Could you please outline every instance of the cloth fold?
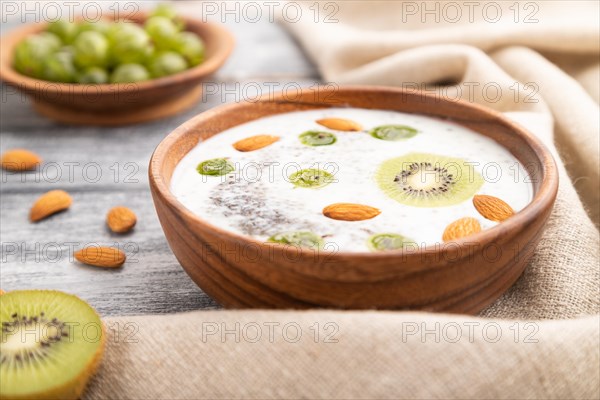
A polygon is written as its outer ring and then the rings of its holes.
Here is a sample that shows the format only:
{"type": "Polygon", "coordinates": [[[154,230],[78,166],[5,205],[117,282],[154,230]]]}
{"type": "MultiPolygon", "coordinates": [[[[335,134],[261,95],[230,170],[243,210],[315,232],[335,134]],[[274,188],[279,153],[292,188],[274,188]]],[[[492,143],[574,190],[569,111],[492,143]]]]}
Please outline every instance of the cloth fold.
{"type": "MultiPolygon", "coordinates": [[[[599,113],[598,105],[600,34],[599,2],[456,2],[342,1],[335,3],[333,21],[314,22],[313,0],[304,3],[301,20],[279,20],[298,40],[327,81],[342,84],[386,85],[431,91],[444,96],[480,103],[505,113],[537,135],[548,145],[559,163],[560,189],[548,226],[529,266],[515,285],[477,317],[407,312],[277,311],[205,311],[166,316],[126,317],[107,319],[109,337],[106,359],[85,398],[346,398],[444,398],[600,398],[600,242],[597,227],[599,216],[599,113]],[[462,18],[455,23],[447,20],[451,2],[461,8],[462,18]],[[492,23],[483,8],[500,7],[502,17],[492,23]],[[426,16],[422,7],[439,8],[426,16]],[[467,3],[476,7],[470,20],[467,3]],[[493,95],[492,88],[500,88],[500,96],[493,95]]],[[[332,2],[320,2],[321,11],[332,2]]]]}

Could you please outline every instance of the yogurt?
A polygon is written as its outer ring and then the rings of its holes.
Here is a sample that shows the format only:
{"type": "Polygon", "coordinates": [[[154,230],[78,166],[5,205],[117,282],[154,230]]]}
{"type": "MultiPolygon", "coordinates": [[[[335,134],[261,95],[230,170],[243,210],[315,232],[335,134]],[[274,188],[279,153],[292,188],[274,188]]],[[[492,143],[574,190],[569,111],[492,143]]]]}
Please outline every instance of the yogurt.
{"type": "Polygon", "coordinates": [[[494,141],[451,121],[393,111],[350,108],[329,108],[280,114],[255,120],[229,129],[199,143],[178,163],[171,180],[171,191],[184,206],[209,223],[234,233],[265,241],[277,233],[292,231],[310,231],[322,237],[329,248],[350,252],[369,252],[368,240],[373,234],[395,233],[411,239],[421,247],[440,243],[445,227],[462,217],[475,217],[486,230],[498,223],[482,218],[469,199],[456,204],[438,207],[418,207],[401,203],[384,192],[376,180],[377,171],[385,161],[412,153],[427,153],[463,159],[484,179],[477,193],[498,197],[508,203],[517,213],[532,200],[533,188],[525,169],[510,152],[494,141]],[[357,203],[377,208],[382,212],[372,219],[357,221],[334,220],[323,215],[323,208],[335,203],[357,203]],[[323,170],[333,175],[335,181],[321,188],[298,187],[289,179],[296,171],[309,168],[323,170]],[[396,141],[381,140],[369,134],[370,129],[384,125],[406,125],[419,131],[414,137],[396,141]],[[239,152],[231,144],[248,137],[265,134],[281,138],[267,147],[255,151],[239,152]],[[227,158],[235,170],[221,176],[202,175],[197,170],[198,164],[213,158],[227,158]],[[316,121],[325,118],[342,118],[358,122],[365,130],[360,132],[340,132],[320,126],[316,121]],[[330,132],[337,136],[334,144],[323,146],[308,146],[299,140],[299,135],[310,130],[330,132]]]}

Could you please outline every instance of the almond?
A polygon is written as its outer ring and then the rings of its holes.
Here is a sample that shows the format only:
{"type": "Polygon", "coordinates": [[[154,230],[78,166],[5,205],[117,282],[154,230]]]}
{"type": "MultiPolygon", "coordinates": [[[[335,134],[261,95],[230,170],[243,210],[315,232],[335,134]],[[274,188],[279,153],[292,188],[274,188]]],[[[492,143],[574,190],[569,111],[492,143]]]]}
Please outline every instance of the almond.
{"type": "Polygon", "coordinates": [[[46,193],[39,198],[38,199],[31,208],[29,217],[32,222],[37,222],[51,215],[68,208],[72,203],[72,199],[67,192],[60,190],[53,190],[46,193]]]}
{"type": "Polygon", "coordinates": [[[323,213],[326,217],[337,220],[352,221],[359,221],[373,218],[381,213],[379,209],[365,205],[349,203],[336,203],[328,206],[323,209],[323,213]]]}
{"type": "Polygon", "coordinates": [[[345,119],[337,118],[325,118],[327,119],[322,119],[315,121],[319,124],[325,127],[333,130],[342,131],[359,131],[363,129],[361,125],[353,121],[345,119]]]}
{"type": "Polygon", "coordinates": [[[80,262],[89,265],[106,268],[116,268],[122,266],[126,259],[125,253],[118,249],[113,247],[108,247],[88,246],[74,253],[74,257],[80,262]]]}
{"type": "Polygon", "coordinates": [[[475,195],[473,199],[473,205],[482,216],[487,219],[492,221],[501,222],[515,214],[514,210],[505,202],[497,197],[486,195],[475,195]]]}
{"type": "Polygon", "coordinates": [[[261,135],[256,135],[239,141],[233,144],[233,147],[237,150],[243,152],[248,152],[257,150],[268,146],[279,140],[279,136],[261,135]]]}
{"type": "Polygon", "coordinates": [[[126,207],[122,206],[118,206],[111,209],[108,213],[106,219],[107,224],[112,231],[116,233],[125,233],[129,231],[136,225],[137,219],[136,215],[133,211],[126,207]]]}
{"type": "Polygon", "coordinates": [[[444,242],[455,240],[480,232],[481,228],[480,224],[477,219],[468,217],[464,217],[454,222],[447,226],[443,234],[442,238],[444,242]]]}
{"type": "Polygon", "coordinates": [[[3,169],[10,171],[23,171],[34,170],[43,160],[36,154],[28,150],[24,149],[14,149],[6,152],[2,155],[0,162],[3,169]]]}

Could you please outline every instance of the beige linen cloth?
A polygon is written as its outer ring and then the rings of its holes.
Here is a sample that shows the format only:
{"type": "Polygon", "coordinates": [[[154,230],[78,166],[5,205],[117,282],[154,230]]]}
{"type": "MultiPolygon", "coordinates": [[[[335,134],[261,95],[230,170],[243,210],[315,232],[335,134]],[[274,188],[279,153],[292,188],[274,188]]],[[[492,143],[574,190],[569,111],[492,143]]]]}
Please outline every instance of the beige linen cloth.
{"type": "MultiPolygon", "coordinates": [[[[471,23],[465,3],[458,2],[464,18],[454,23],[455,14],[440,15],[438,24],[431,15],[422,22],[424,2],[382,2],[350,1],[338,3],[335,23],[317,23],[307,7],[300,22],[281,21],[299,40],[309,57],[317,64],[325,80],[343,84],[370,84],[412,87],[425,83],[440,91],[436,83],[445,82],[443,93],[481,103],[506,113],[536,134],[552,148],[559,164],[561,182],[555,209],[534,258],[519,281],[502,297],[477,317],[405,312],[273,311],[208,311],[166,316],[112,318],[106,322],[122,329],[118,337],[111,329],[106,358],[86,397],[91,399],[112,398],[312,398],[375,399],[400,398],[436,399],[555,398],[600,398],[600,291],[598,213],[599,117],[599,11],[597,2],[519,2],[520,13],[515,24],[514,2],[497,2],[504,16],[495,23],[487,21],[481,12],[486,3],[477,2],[471,23]],[[482,93],[483,84],[495,82],[504,92],[497,101],[492,93],[482,93]],[[535,93],[526,92],[526,83],[535,84],[535,93]],[[522,23],[527,14],[539,22],[522,23]]],[[[445,2],[427,2],[428,9],[444,10],[445,2]]],[[[493,9],[488,8],[487,19],[494,17],[493,9]]]]}

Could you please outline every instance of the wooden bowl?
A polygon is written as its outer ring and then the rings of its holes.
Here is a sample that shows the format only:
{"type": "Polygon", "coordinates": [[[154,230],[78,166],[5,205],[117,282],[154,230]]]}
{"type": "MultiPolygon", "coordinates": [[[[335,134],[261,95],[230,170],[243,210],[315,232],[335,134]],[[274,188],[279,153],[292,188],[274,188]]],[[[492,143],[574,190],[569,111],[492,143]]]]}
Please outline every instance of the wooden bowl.
{"type": "Polygon", "coordinates": [[[257,102],[221,106],[196,116],[173,131],[159,144],[152,157],[149,169],[150,185],[156,209],[168,242],[182,266],[196,283],[209,295],[226,307],[301,308],[316,307],[402,309],[412,309],[468,313],[475,313],[494,301],[518,279],[531,256],[549,216],[557,193],[558,179],[556,166],[550,153],[536,137],[498,113],[483,107],[462,102],[443,100],[435,96],[389,88],[359,87],[339,88],[305,92],[292,101],[281,95],[257,102]],[[375,253],[357,253],[339,252],[332,254],[261,242],[222,229],[207,222],[184,207],[169,190],[171,176],[177,164],[198,142],[234,126],[263,117],[286,112],[331,107],[349,106],[372,109],[385,109],[450,119],[493,139],[509,150],[525,167],[533,178],[534,198],[527,207],[512,217],[490,229],[461,240],[411,252],[395,251],[375,253]]]}
{"type": "MultiPolygon", "coordinates": [[[[184,17],[186,29],[199,35],[205,43],[206,59],[202,64],[177,74],[142,82],[123,84],[102,84],[98,85],[58,83],[35,79],[21,74],[12,68],[13,51],[16,45],[26,37],[44,30],[47,24],[30,24],[10,32],[1,39],[0,66],[0,78],[30,96],[36,110],[42,114],[57,121],[72,124],[112,126],[135,123],[166,117],[180,112],[190,107],[197,102],[202,92],[201,82],[223,65],[233,48],[233,37],[228,31],[218,25],[184,17]]],[[[141,24],[146,18],[146,14],[139,12],[129,19],[141,24]]]]}

